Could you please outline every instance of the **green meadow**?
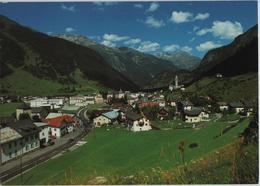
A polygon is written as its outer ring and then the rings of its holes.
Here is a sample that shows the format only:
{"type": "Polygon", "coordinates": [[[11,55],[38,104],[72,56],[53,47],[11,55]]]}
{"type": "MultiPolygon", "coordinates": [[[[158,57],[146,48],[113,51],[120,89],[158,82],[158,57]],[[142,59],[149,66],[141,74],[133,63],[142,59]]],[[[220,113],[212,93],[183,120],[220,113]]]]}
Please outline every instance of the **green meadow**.
{"type": "Polygon", "coordinates": [[[16,112],[16,108],[22,103],[18,102],[10,102],[12,103],[8,103],[0,104],[0,117],[8,117],[12,115],[12,114],[16,112]]]}
{"type": "MultiPolygon", "coordinates": [[[[131,132],[119,126],[113,126],[96,128],[84,139],[87,143],[80,147],[72,151],[67,152],[60,156],[38,166],[23,174],[23,183],[19,176],[8,182],[7,184],[24,184],[28,185],[57,184],[65,184],[68,177],[72,179],[90,178],[94,176],[105,176],[107,177],[120,174],[127,176],[134,174],[139,171],[149,172],[154,168],[160,168],[164,170],[169,170],[179,165],[183,165],[210,153],[213,151],[233,142],[238,136],[248,125],[250,118],[246,118],[239,121],[236,126],[222,134],[223,129],[229,125],[228,122],[218,121],[206,122],[204,126],[198,129],[186,128],[188,129],[178,129],[173,127],[171,130],[155,130],[144,132],[131,132]],[[178,149],[179,143],[185,140],[184,161],[183,163],[181,155],[178,149]],[[192,148],[188,147],[191,143],[196,143],[198,147],[192,148]]],[[[180,121],[171,121],[175,123],[180,121]]],[[[161,122],[158,126],[163,125],[161,122]]]]}

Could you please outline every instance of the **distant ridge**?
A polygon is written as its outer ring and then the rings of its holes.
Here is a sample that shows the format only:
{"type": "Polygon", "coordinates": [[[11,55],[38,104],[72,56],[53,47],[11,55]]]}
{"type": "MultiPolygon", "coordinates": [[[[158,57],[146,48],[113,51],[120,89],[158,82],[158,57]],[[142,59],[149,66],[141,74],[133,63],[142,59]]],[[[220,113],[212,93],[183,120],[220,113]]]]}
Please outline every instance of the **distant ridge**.
{"type": "MultiPolygon", "coordinates": [[[[102,86],[114,89],[135,90],[139,90],[138,86],[126,77],[115,70],[103,60],[105,59],[95,51],[87,47],[85,47],[57,38],[51,37],[45,34],[41,33],[20,25],[4,16],[0,16],[0,43],[2,50],[0,54],[1,64],[0,71],[1,69],[1,78],[7,78],[13,75],[17,71],[23,71],[30,74],[36,78],[58,83],[65,86],[69,85],[69,84],[77,86],[79,84],[75,77],[79,74],[82,79],[96,81],[101,86],[102,86]]],[[[3,79],[3,83],[6,89],[11,86],[13,86],[11,82],[8,84],[4,84],[5,80],[3,79]]]]}

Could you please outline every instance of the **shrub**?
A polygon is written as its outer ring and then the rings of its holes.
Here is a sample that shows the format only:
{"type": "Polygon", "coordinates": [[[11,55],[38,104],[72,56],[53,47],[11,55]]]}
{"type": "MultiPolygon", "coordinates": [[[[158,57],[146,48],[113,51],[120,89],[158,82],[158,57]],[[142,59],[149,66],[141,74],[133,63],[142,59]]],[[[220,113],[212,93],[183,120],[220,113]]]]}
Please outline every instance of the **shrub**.
{"type": "Polygon", "coordinates": [[[198,147],[198,144],[197,143],[193,143],[189,145],[189,148],[194,148],[198,147]]]}

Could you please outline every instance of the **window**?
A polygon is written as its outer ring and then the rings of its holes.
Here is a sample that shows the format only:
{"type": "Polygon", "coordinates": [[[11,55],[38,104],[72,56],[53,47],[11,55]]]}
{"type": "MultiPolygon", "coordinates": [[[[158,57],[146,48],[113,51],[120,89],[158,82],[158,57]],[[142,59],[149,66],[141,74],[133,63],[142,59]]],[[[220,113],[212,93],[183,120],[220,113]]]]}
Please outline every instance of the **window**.
{"type": "Polygon", "coordinates": [[[56,128],[54,128],[54,131],[56,131],[56,128]]]}
{"type": "Polygon", "coordinates": [[[25,142],[28,142],[28,137],[26,137],[25,140],[25,142]]]}
{"type": "Polygon", "coordinates": [[[21,139],[20,144],[21,145],[23,145],[23,139],[21,139]]]}
{"type": "Polygon", "coordinates": [[[15,150],[15,156],[17,156],[17,150],[15,150]]]}
{"type": "Polygon", "coordinates": [[[12,146],[12,145],[10,142],[9,147],[10,150],[12,146]]]}
{"type": "Polygon", "coordinates": [[[10,151],[9,156],[9,158],[12,158],[12,153],[10,151]]]}
{"type": "Polygon", "coordinates": [[[14,145],[16,148],[17,144],[17,141],[14,141],[14,145]]]}
{"type": "Polygon", "coordinates": [[[43,131],[42,134],[43,137],[45,135],[43,131]]]}

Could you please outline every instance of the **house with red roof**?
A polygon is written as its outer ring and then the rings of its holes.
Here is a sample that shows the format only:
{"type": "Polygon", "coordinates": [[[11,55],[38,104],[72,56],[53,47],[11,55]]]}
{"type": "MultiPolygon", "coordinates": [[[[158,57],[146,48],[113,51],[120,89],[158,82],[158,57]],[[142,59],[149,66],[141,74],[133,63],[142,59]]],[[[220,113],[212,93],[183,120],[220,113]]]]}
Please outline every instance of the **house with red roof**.
{"type": "Polygon", "coordinates": [[[59,138],[66,134],[74,131],[75,121],[75,119],[71,116],[67,115],[63,115],[58,117],[47,119],[45,121],[49,126],[50,137],[51,136],[57,138],[59,138]]]}

